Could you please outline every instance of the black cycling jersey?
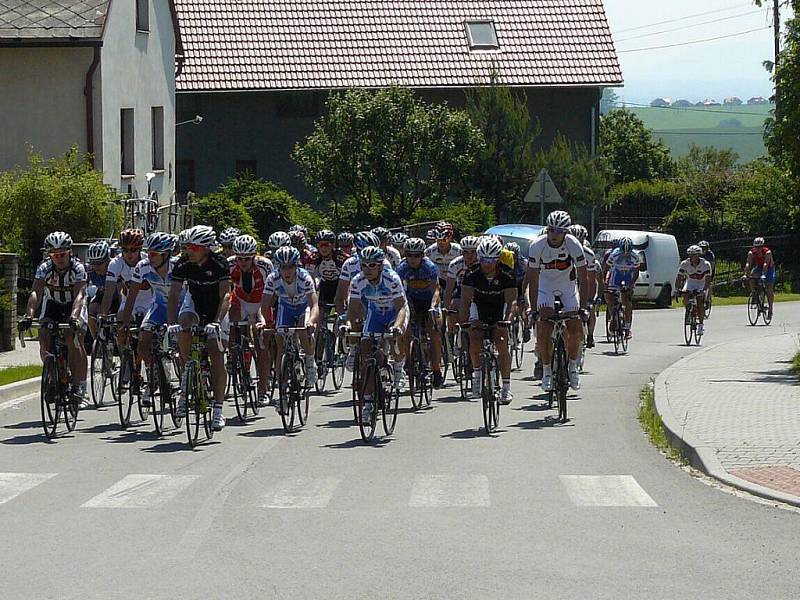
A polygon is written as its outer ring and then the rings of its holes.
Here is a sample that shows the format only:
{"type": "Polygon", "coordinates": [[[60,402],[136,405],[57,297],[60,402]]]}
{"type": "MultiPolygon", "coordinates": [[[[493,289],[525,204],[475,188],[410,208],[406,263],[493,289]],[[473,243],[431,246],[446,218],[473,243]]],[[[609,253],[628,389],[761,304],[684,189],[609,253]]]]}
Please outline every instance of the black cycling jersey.
{"type": "Polygon", "coordinates": [[[221,255],[214,253],[210,253],[206,261],[201,264],[193,264],[186,258],[180,258],[175,265],[171,273],[172,281],[180,283],[186,282],[196,311],[199,316],[208,320],[214,320],[220,305],[220,300],[218,287],[220,282],[230,280],[230,275],[227,260],[221,255]]]}
{"type": "Polygon", "coordinates": [[[494,277],[487,277],[482,271],[479,263],[474,265],[466,274],[461,285],[473,288],[473,302],[477,308],[480,321],[487,324],[493,324],[502,319],[504,315],[505,301],[504,296],[506,289],[516,289],[516,280],[512,272],[506,267],[498,263],[494,277]]]}

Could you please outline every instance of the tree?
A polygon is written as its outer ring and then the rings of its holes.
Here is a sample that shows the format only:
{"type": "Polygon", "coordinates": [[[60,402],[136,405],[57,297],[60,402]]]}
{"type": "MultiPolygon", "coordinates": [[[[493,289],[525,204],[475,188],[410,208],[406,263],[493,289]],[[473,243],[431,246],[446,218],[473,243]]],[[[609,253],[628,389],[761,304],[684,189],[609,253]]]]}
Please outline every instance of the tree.
{"type": "Polygon", "coordinates": [[[507,207],[522,200],[536,174],[535,170],[533,145],[541,130],[537,122],[532,122],[524,94],[515,93],[509,87],[498,84],[498,73],[492,72],[488,85],[479,86],[467,92],[467,110],[473,123],[480,129],[486,142],[475,165],[473,176],[473,188],[475,192],[493,203],[496,216],[499,220],[507,207]]]}
{"type": "Polygon", "coordinates": [[[601,115],[605,115],[619,106],[620,102],[620,98],[613,88],[604,88],[602,94],[600,104],[600,111],[601,115]]]}
{"type": "Polygon", "coordinates": [[[451,223],[458,235],[469,235],[483,232],[495,224],[494,212],[493,207],[478,197],[473,196],[461,202],[444,204],[430,208],[421,208],[404,220],[409,224],[440,220],[445,220],[451,223]]]}
{"type": "Polygon", "coordinates": [[[767,236],[784,234],[790,231],[796,231],[800,221],[800,206],[790,200],[798,197],[798,182],[783,168],[764,160],[757,160],[743,167],[737,175],[735,189],[724,200],[726,221],[734,235],[751,236],[767,236]]]}
{"type": "Polygon", "coordinates": [[[40,153],[30,152],[27,166],[0,174],[0,230],[4,249],[19,253],[23,264],[35,262],[41,258],[41,248],[46,235],[55,230],[67,231],[78,242],[108,236],[121,228],[122,214],[118,193],[103,182],[103,174],[93,168],[88,156],[82,155],[74,147],[64,155],[46,161],[40,153]]]}
{"type": "Polygon", "coordinates": [[[654,139],[651,132],[633,112],[624,109],[612,111],[600,119],[599,153],[609,164],[616,183],[638,180],[649,180],[670,177],[674,168],[669,149],[659,140],[654,139]]]}
{"type": "Polygon", "coordinates": [[[710,218],[711,222],[719,226],[722,221],[723,200],[735,189],[738,155],[730,149],[718,149],[711,147],[702,147],[692,144],[689,153],[685,156],[680,158],[677,163],[677,177],[685,186],[689,196],[695,200],[704,210],[710,218]]]}

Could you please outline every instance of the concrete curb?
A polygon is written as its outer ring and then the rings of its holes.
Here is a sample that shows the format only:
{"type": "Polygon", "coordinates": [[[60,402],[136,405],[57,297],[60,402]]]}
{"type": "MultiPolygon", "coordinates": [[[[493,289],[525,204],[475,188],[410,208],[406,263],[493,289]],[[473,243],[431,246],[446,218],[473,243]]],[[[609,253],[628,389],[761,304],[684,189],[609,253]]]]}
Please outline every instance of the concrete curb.
{"type": "Polygon", "coordinates": [[[40,385],[40,377],[19,381],[6,385],[0,386],[0,403],[16,399],[39,391],[40,385]]]}
{"type": "MultiPolygon", "coordinates": [[[[711,352],[734,341],[720,343],[703,349],[681,359],[660,373],[655,380],[654,391],[655,408],[662,420],[670,444],[688,461],[691,466],[728,485],[760,497],[800,507],[800,497],[778,491],[744,480],[729,473],[722,466],[713,447],[701,445],[686,429],[686,424],[680,422],[671,409],[669,402],[669,380],[690,359],[700,353],[711,352]]],[[[770,337],[786,334],[778,333],[762,337],[770,337]]]]}

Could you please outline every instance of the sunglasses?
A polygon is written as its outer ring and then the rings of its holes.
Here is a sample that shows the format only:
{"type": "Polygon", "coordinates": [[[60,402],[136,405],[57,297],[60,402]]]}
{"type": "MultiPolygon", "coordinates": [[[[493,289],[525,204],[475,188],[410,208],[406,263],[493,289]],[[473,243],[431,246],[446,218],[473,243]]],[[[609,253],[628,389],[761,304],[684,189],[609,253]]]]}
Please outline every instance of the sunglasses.
{"type": "Polygon", "coordinates": [[[482,258],[480,262],[482,263],[480,264],[492,265],[496,264],[498,261],[498,259],[496,259],[482,258]]]}
{"type": "Polygon", "coordinates": [[[251,255],[240,255],[235,257],[237,261],[245,262],[253,259],[254,257],[251,255]]]}
{"type": "Polygon", "coordinates": [[[62,250],[60,251],[54,251],[49,253],[51,257],[56,258],[61,258],[69,254],[70,251],[66,250],[62,250]]]}
{"type": "Polygon", "coordinates": [[[162,256],[167,253],[166,252],[154,251],[148,251],[147,253],[149,257],[158,257],[162,256]]]}
{"type": "Polygon", "coordinates": [[[563,228],[552,227],[548,227],[548,233],[553,233],[551,234],[559,235],[563,234],[567,232],[567,229],[563,228]]]}
{"type": "Polygon", "coordinates": [[[374,262],[369,262],[367,263],[362,263],[362,267],[365,268],[374,268],[380,265],[382,265],[382,263],[374,262]]]}
{"type": "Polygon", "coordinates": [[[200,244],[192,243],[188,243],[190,244],[186,244],[186,249],[195,252],[199,252],[203,250],[206,246],[200,244]]]}
{"type": "Polygon", "coordinates": [[[419,253],[410,253],[406,252],[406,257],[409,258],[421,258],[423,254],[419,253]]]}

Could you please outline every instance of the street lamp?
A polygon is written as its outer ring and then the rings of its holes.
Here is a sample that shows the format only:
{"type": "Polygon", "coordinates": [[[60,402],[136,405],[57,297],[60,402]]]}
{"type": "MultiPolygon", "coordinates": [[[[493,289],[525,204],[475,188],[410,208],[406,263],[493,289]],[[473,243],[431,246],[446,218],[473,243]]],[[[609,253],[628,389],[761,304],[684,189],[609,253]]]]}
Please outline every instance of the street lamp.
{"type": "Polygon", "coordinates": [[[181,122],[176,123],[175,127],[191,123],[197,125],[201,123],[203,121],[203,117],[201,115],[197,115],[192,119],[181,122]]]}

